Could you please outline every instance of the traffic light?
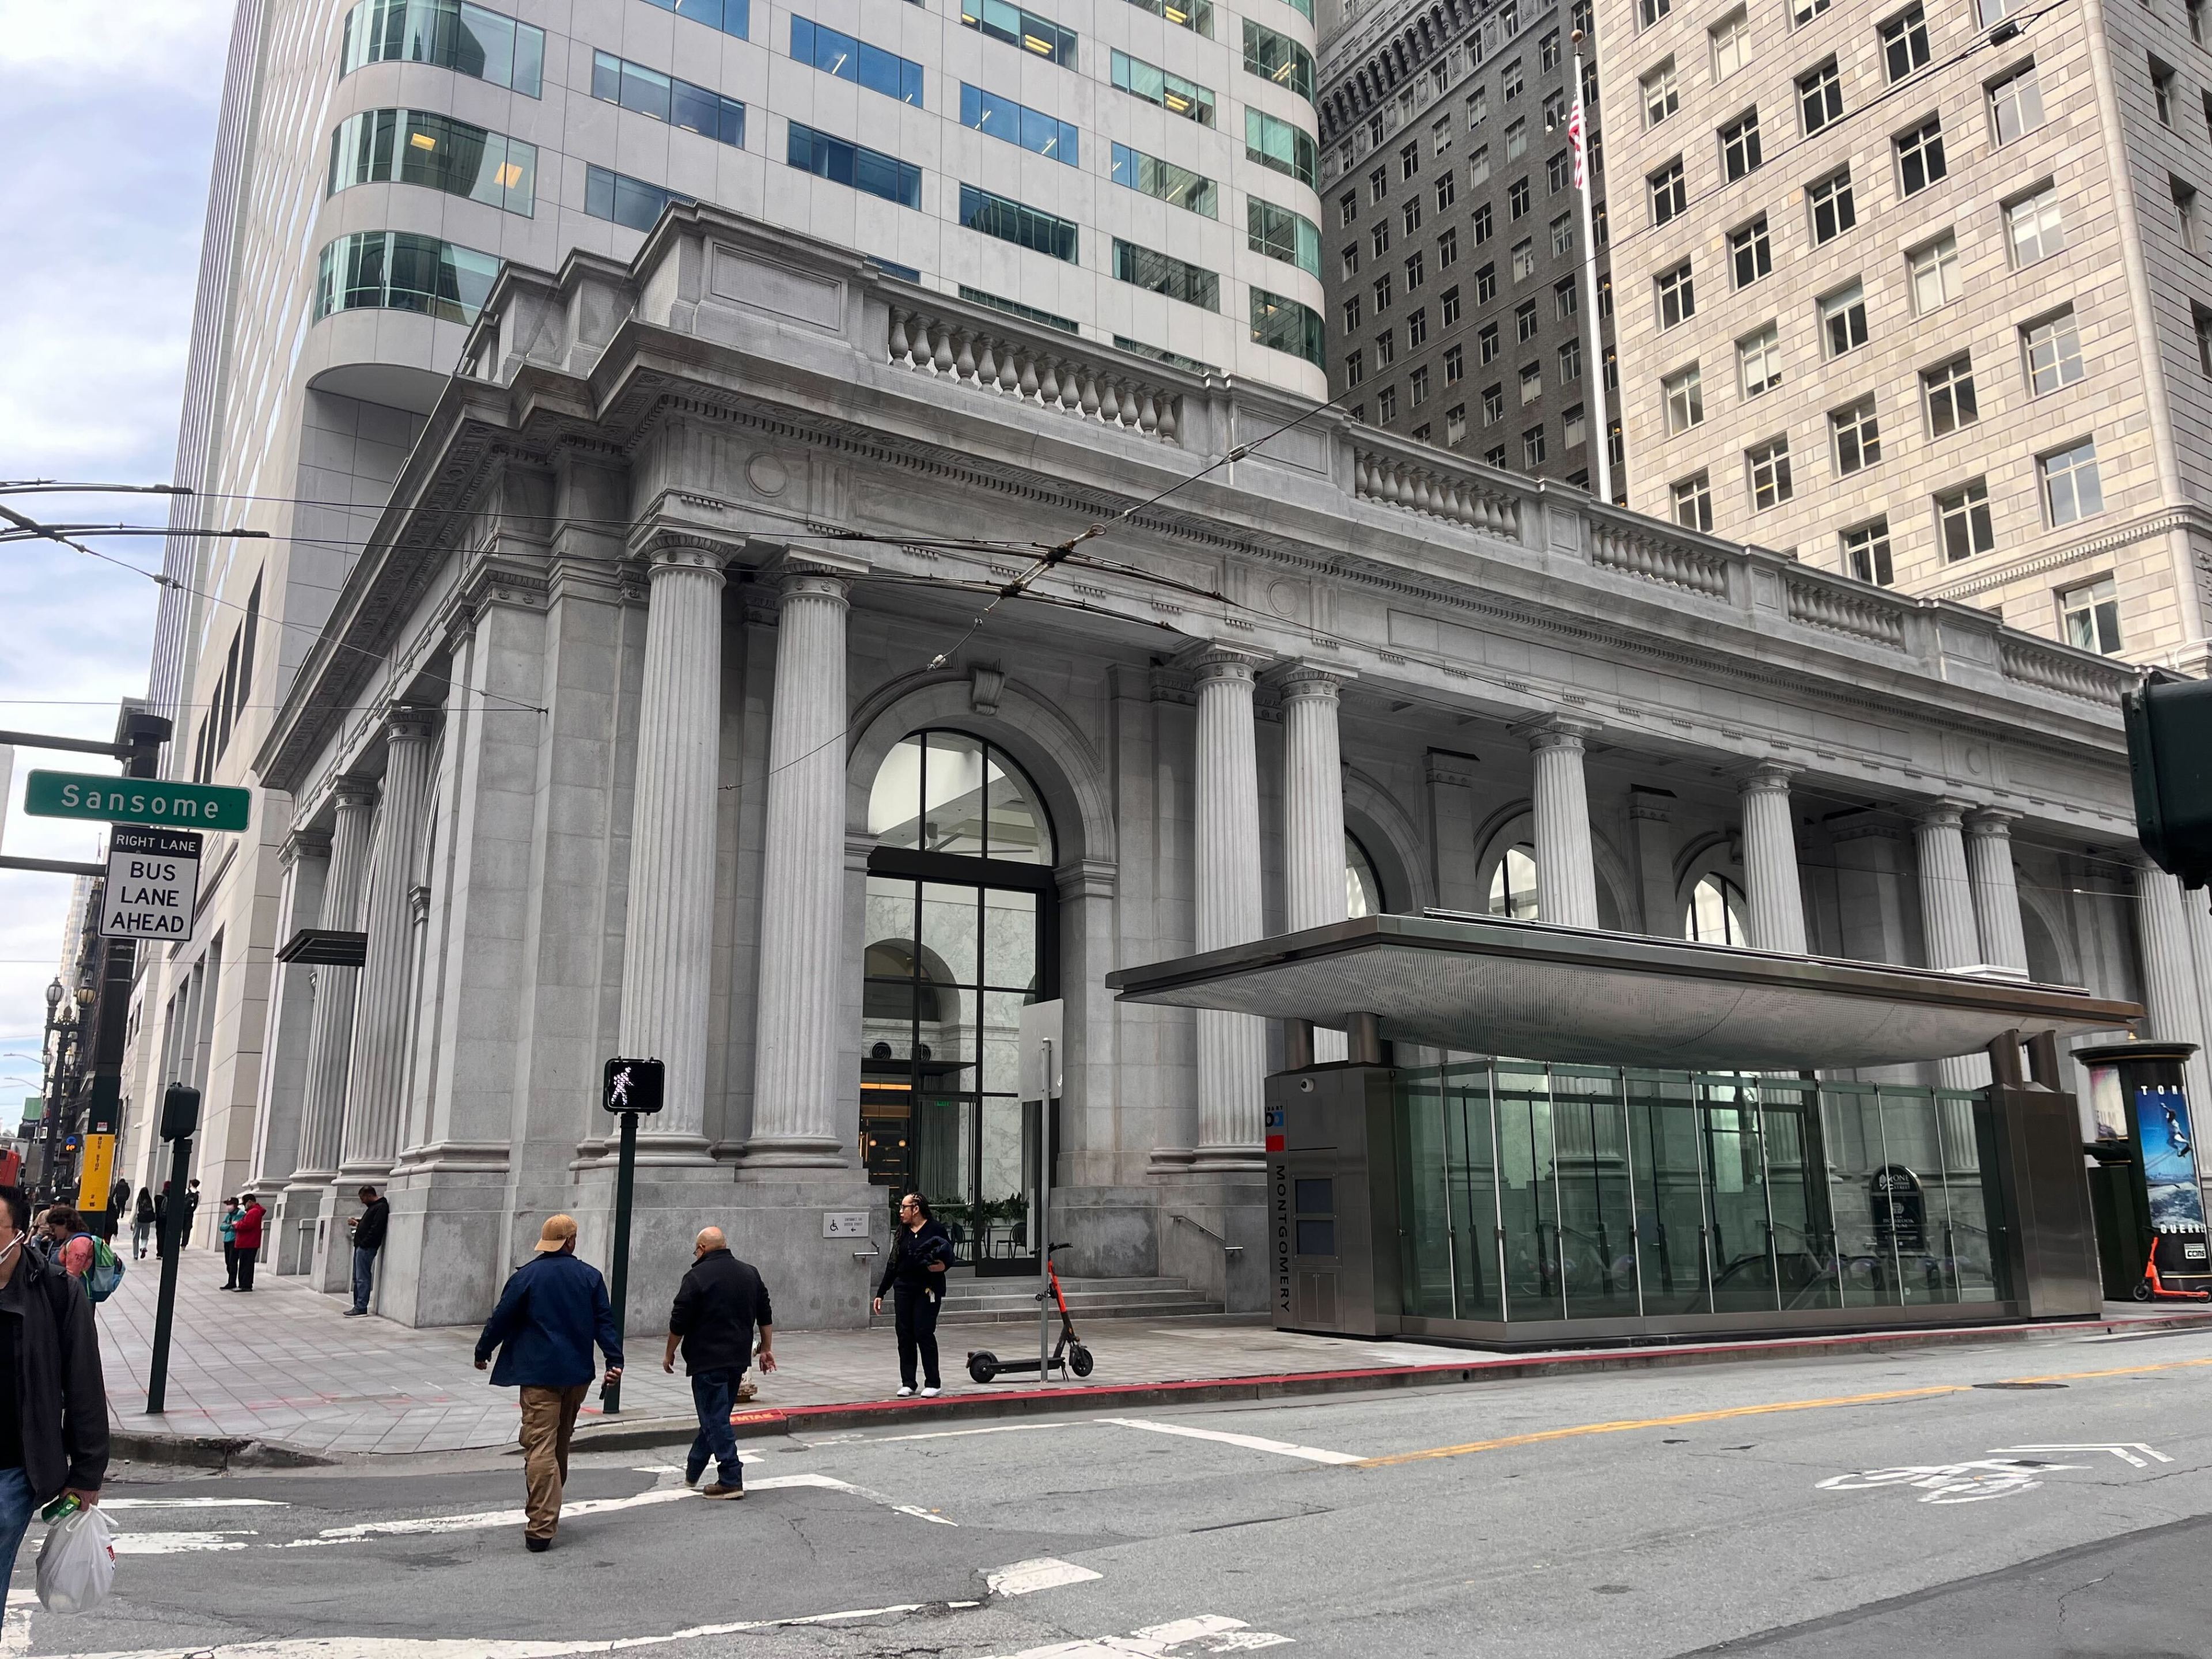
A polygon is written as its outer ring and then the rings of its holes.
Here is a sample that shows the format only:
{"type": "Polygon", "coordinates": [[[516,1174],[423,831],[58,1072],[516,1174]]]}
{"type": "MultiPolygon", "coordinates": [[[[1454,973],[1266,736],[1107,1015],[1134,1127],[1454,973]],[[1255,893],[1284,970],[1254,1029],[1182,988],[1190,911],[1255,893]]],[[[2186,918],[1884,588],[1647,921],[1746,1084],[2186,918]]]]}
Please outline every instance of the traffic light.
{"type": "Polygon", "coordinates": [[[2140,842],[2155,863],[2191,889],[2212,883],[2212,681],[2179,678],[2154,671],[2138,688],[2124,695],[2123,702],[2140,842]]]}

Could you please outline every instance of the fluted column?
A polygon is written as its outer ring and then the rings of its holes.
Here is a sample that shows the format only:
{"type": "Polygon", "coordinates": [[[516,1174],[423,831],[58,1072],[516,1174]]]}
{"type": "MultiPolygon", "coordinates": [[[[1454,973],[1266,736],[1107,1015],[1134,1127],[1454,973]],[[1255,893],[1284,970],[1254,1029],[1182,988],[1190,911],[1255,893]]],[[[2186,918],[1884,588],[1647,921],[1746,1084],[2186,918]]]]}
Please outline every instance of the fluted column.
{"type": "MultiPolygon", "coordinates": [[[[2205,902],[2202,894],[2185,894],[2176,878],[2146,861],[2136,868],[2139,939],[2148,1038],[2203,1045],[2205,1039],[2200,1012],[2185,905],[2205,902]]],[[[2201,1057],[2190,1062],[2193,1073],[2201,1066],[2201,1057]]]]}
{"type": "Polygon", "coordinates": [[[407,1071],[413,921],[410,892],[419,868],[422,830],[428,790],[431,722],[422,710],[397,708],[386,719],[387,751],[381,811],[373,845],[363,915],[368,945],[360,981],[339,1169],[343,1176],[378,1180],[387,1175],[396,1157],[407,1071]]]}
{"type": "Polygon", "coordinates": [[[1534,761],[1534,814],[1539,919],[1547,923],[1595,929],[1598,927],[1595,866],[1583,766],[1586,726],[1552,717],[1515,728],[1529,744],[1534,761]]]}
{"type": "MultiPolygon", "coordinates": [[[[322,1187],[336,1176],[345,1112],[360,969],[325,964],[313,969],[314,986],[300,1150],[291,1184],[322,1187]]],[[[324,927],[340,931],[360,931],[375,793],[372,786],[346,783],[336,791],[333,826],[322,912],[324,927]]]]}
{"type": "MultiPolygon", "coordinates": [[[[1347,906],[1341,757],[1339,723],[1339,693],[1344,675],[1302,664],[1285,673],[1279,682],[1285,730],[1285,872],[1286,921],[1291,931],[1345,921],[1347,906]]],[[[1323,1063],[1345,1058],[1343,1031],[1323,1028],[1314,1033],[1314,1059],[1323,1063]]]]}
{"type": "Polygon", "coordinates": [[[1790,783],[1797,769],[1773,762],[1759,765],[1743,779],[1741,788],[1750,944],[1759,951],[1803,954],[1808,948],[1790,783]]]}
{"type": "MultiPolygon", "coordinates": [[[[1205,651],[1194,659],[1199,699],[1194,797],[1195,941],[1200,952],[1244,943],[1260,937],[1262,923],[1257,772],[1254,720],[1255,662],[1251,655],[1225,647],[1205,651]]],[[[1261,1157],[1265,1042],[1263,1022],[1256,1017],[1201,1008],[1197,1013],[1200,1141],[1195,1168],[1237,1169],[1258,1167],[1261,1157]]]]}
{"type": "Polygon", "coordinates": [[[691,1138],[703,1158],[704,1083],[707,1065],[720,706],[722,555],[709,549],[678,546],[659,549],[649,570],[646,641],[641,687],[618,1047],[623,1056],[660,1059],[665,1066],[662,1112],[647,1127],[657,1139],[691,1138]]]}
{"type": "MultiPolygon", "coordinates": [[[[1962,834],[1962,808],[1955,802],[1940,801],[1923,810],[1915,818],[1915,836],[1926,965],[1937,969],[1954,969],[1974,966],[1979,960],[1979,943],[1962,834]]],[[[1945,1058],[1938,1064],[1942,1085],[1951,1088],[1978,1088],[1988,1081],[1986,1056],[1977,1054],[1945,1058]]]]}
{"type": "Polygon", "coordinates": [[[853,1155],[838,1130],[840,1101],[836,1067],[838,1029],[845,1006],[842,907],[845,862],[848,581],[820,568],[793,567],[782,577],[766,796],[753,1132],[744,1158],[752,1166],[840,1166],[853,1155]]]}
{"type": "Polygon", "coordinates": [[[2002,809],[1984,808],[1966,815],[1965,820],[1966,862],[1979,939],[1978,957],[1983,963],[2010,969],[2026,978],[2028,964],[2016,875],[2011,851],[2010,828],[2020,814],[2002,809]]]}

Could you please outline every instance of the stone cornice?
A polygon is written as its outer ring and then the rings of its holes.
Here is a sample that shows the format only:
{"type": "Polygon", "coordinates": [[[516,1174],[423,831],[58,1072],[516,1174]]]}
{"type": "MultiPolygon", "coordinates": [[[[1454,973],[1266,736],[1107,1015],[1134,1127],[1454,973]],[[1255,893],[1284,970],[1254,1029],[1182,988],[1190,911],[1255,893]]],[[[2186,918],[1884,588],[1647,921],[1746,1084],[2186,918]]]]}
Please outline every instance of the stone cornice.
{"type": "Polygon", "coordinates": [[[2101,535],[1996,565],[1964,577],[1932,585],[1928,590],[1929,597],[1960,600],[2087,560],[2098,558],[2130,545],[2181,529],[2212,536],[2212,510],[2191,505],[2160,510],[2101,535]]]}

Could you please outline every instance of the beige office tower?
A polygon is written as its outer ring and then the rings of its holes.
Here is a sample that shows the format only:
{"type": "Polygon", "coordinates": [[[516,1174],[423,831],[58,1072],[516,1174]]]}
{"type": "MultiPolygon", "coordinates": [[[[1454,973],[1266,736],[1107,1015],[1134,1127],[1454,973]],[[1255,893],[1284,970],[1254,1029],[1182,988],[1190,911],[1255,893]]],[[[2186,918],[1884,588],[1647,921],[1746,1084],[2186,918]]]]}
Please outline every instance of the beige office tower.
{"type": "Polygon", "coordinates": [[[2197,186],[2212,184],[2212,66],[2203,0],[2029,7],[1999,0],[1601,1],[1599,27],[1611,174],[1618,342],[1632,507],[1885,586],[1990,608],[2014,626],[2112,654],[2200,672],[2204,665],[2212,491],[2212,290],[2197,186]]]}

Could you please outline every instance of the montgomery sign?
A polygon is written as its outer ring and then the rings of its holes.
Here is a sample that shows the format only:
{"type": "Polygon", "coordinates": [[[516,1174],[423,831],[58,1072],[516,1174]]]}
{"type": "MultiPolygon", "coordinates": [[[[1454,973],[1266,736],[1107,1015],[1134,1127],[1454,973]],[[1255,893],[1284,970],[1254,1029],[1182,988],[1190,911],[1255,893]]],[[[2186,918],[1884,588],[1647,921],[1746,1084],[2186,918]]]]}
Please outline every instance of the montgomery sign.
{"type": "Polygon", "coordinates": [[[167,781],[110,778],[35,769],[27,776],[23,809],[28,815],[89,819],[166,827],[236,831],[248,828],[252,792],[245,788],[167,781]]]}

